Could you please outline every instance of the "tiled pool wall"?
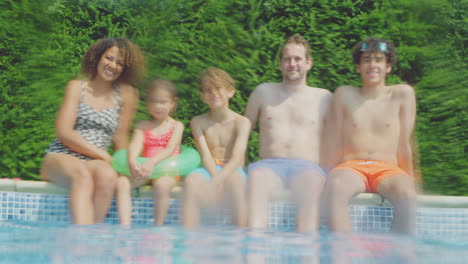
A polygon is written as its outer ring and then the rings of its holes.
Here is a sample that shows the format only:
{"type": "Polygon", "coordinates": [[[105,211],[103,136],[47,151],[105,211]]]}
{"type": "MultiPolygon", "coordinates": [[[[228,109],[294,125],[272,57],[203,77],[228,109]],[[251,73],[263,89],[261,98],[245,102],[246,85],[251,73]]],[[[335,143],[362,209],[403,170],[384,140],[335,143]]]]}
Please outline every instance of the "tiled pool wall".
{"type": "MultiPolygon", "coordinates": [[[[0,191],[0,220],[37,221],[41,222],[70,223],[70,217],[68,209],[68,195],[44,194],[0,191]]],[[[447,235],[454,234],[459,235],[468,234],[468,208],[441,208],[419,207],[417,211],[417,234],[428,235],[447,235]]],[[[354,230],[358,232],[388,232],[393,218],[393,208],[386,206],[375,206],[351,205],[349,209],[354,230]]],[[[273,230],[294,230],[295,224],[295,205],[288,201],[271,201],[270,208],[269,228],[273,230]]],[[[153,198],[133,198],[132,224],[153,225],[153,198]]],[[[181,199],[171,199],[168,213],[165,224],[180,224],[181,206],[181,199]]],[[[221,215],[202,213],[202,224],[230,224],[230,212],[225,212],[221,215]]],[[[118,217],[115,198],[104,223],[118,224],[118,217]]],[[[321,228],[325,228],[323,218],[321,228]]]]}

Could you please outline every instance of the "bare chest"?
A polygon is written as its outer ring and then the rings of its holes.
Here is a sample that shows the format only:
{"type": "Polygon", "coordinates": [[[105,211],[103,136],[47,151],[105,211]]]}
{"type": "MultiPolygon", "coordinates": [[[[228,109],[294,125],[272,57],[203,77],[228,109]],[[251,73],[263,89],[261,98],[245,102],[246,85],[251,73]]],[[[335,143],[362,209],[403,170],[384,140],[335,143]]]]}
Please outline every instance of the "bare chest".
{"type": "Polygon", "coordinates": [[[316,126],[320,123],[321,117],[323,114],[317,101],[313,100],[306,100],[302,99],[300,100],[287,100],[281,103],[277,104],[273,104],[266,106],[263,110],[261,123],[262,121],[266,126],[286,125],[293,127],[298,127],[303,128],[316,126]]]}
{"type": "Polygon", "coordinates": [[[237,134],[236,129],[235,122],[231,120],[231,122],[220,124],[219,123],[210,125],[204,129],[204,134],[208,144],[212,146],[226,146],[233,143],[237,134]]]}
{"type": "Polygon", "coordinates": [[[97,93],[92,91],[94,90],[87,88],[84,93],[83,98],[83,103],[84,103],[94,108],[95,110],[100,111],[107,109],[109,109],[115,106],[115,94],[114,90],[110,90],[106,92],[102,93],[97,93]]]}
{"type": "Polygon", "coordinates": [[[378,101],[370,101],[358,104],[358,103],[349,105],[345,112],[345,126],[352,130],[358,130],[358,132],[375,133],[379,134],[399,129],[399,104],[391,101],[380,100],[378,101]]]}

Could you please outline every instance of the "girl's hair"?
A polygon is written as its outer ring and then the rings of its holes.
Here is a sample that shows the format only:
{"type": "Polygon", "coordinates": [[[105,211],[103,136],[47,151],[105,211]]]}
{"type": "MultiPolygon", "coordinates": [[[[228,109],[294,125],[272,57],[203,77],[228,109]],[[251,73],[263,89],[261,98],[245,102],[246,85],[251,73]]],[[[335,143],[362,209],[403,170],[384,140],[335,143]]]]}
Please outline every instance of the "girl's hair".
{"type": "Polygon", "coordinates": [[[360,42],[354,46],[352,55],[354,64],[360,64],[361,55],[365,52],[376,52],[385,54],[387,63],[393,66],[397,62],[396,50],[393,44],[389,41],[385,39],[375,37],[371,37],[364,40],[360,42]]]}
{"type": "Polygon", "coordinates": [[[174,101],[175,105],[173,111],[174,112],[176,108],[178,101],[178,94],[176,86],[174,83],[168,80],[164,79],[156,79],[152,81],[151,81],[147,87],[147,95],[151,94],[152,93],[156,90],[161,89],[166,90],[171,96],[174,101]]]}
{"type": "Polygon", "coordinates": [[[228,73],[221,69],[215,67],[211,67],[203,71],[200,77],[199,82],[199,87],[201,91],[208,89],[215,89],[213,90],[225,89],[228,91],[235,91],[234,81],[228,73]]]}
{"type": "Polygon", "coordinates": [[[115,46],[119,48],[119,51],[122,55],[124,59],[124,65],[123,70],[117,81],[124,82],[135,86],[141,79],[144,73],[144,57],[139,47],[128,39],[119,37],[120,38],[106,38],[100,39],[90,46],[90,47],[83,57],[82,62],[81,72],[90,79],[94,79],[97,74],[97,67],[102,57],[107,50],[115,46]]]}
{"type": "Polygon", "coordinates": [[[304,37],[299,34],[295,34],[287,38],[282,47],[280,52],[280,56],[279,59],[281,60],[283,53],[284,47],[289,44],[295,44],[304,46],[305,50],[305,55],[306,59],[311,59],[311,48],[309,43],[304,37]]]}

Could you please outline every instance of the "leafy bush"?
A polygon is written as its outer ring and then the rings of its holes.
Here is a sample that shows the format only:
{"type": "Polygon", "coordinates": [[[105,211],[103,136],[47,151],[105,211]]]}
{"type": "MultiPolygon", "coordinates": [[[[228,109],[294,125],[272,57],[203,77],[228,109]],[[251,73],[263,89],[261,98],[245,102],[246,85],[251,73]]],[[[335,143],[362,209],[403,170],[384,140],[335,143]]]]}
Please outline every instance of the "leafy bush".
{"type": "MultiPolygon", "coordinates": [[[[0,4],[0,82],[0,134],[0,177],[20,177],[24,179],[37,179],[44,150],[54,137],[53,123],[68,80],[77,76],[81,57],[91,43],[100,38],[108,36],[126,36],[143,48],[147,61],[147,80],[158,77],[172,80],[177,84],[181,98],[175,117],[185,123],[184,144],[193,144],[188,124],[191,118],[206,111],[206,107],[199,99],[197,80],[201,71],[214,65],[225,70],[236,80],[237,93],[231,101],[231,107],[238,113],[244,112],[250,92],[261,82],[277,82],[281,80],[278,64],[279,50],[286,36],[299,32],[311,42],[314,66],[308,77],[309,85],[333,90],[343,84],[360,85],[360,80],[351,61],[351,48],[359,41],[372,35],[391,39],[396,45],[400,56],[387,83],[407,82],[415,87],[418,101],[418,121],[416,133],[419,143],[421,169],[424,177],[424,188],[429,192],[456,195],[468,195],[468,181],[466,151],[467,103],[463,91],[467,85],[465,56],[467,0],[332,0],[257,0],[193,1],[171,0],[50,0],[44,1],[22,0],[18,1],[6,0],[0,4]]],[[[249,142],[247,158],[249,162],[256,160],[258,155],[258,133],[254,131],[249,142]]],[[[142,100],[136,119],[149,118],[142,100]]],[[[145,93],[143,84],[138,87],[143,100],[145,93]]]]}

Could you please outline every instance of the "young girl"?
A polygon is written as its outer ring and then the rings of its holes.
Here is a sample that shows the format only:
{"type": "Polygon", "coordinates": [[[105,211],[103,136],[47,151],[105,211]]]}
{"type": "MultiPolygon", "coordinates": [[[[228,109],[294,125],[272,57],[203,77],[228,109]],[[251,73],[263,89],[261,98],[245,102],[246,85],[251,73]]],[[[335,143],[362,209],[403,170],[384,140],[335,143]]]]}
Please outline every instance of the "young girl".
{"type": "Polygon", "coordinates": [[[72,80],[68,83],[62,104],[58,112],[55,124],[56,139],[48,146],[41,170],[41,179],[51,181],[57,184],[70,188],[70,210],[73,223],[78,224],[91,224],[102,221],[105,217],[113,197],[118,175],[111,166],[112,157],[107,151],[111,143],[115,150],[128,147],[128,136],[138,100],[137,92],[134,86],[139,80],[143,73],[144,59],[140,49],[130,40],[123,38],[107,38],[99,40],[90,47],[84,56],[81,69],[86,78],[82,80],[72,80]]]}
{"type": "MultiPolygon", "coordinates": [[[[179,154],[179,148],[181,141],[184,128],[183,124],[170,117],[174,110],[177,104],[177,93],[175,85],[170,81],[158,79],[154,81],[149,85],[147,93],[147,107],[149,112],[152,116],[153,120],[140,121],[135,128],[128,152],[128,163],[131,177],[121,176],[118,181],[117,194],[117,203],[119,214],[121,224],[130,224],[132,207],[131,200],[131,189],[148,183],[154,168],[158,163],[171,156],[179,154]],[[149,158],[145,163],[139,164],[136,159],[142,153],[143,157],[149,158]]],[[[162,225],[166,217],[171,190],[176,185],[176,178],[173,176],[163,176],[153,181],[153,195],[155,202],[154,213],[155,225],[162,225]]]]}

